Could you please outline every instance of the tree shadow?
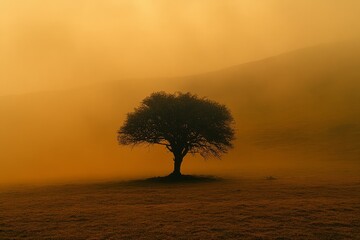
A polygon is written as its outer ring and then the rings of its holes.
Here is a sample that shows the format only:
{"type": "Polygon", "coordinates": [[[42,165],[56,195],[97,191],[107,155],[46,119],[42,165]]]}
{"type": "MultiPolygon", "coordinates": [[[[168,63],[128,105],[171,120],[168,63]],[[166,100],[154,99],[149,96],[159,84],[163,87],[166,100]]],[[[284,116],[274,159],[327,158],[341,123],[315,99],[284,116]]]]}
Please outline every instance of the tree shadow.
{"type": "Polygon", "coordinates": [[[214,176],[202,175],[188,175],[174,176],[168,175],[170,176],[158,177],[154,177],[145,179],[141,179],[128,181],[126,183],[130,185],[147,185],[160,184],[158,185],[167,184],[193,184],[204,183],[219,182],[224,181],[224,179],[219,177],[214,176]]]}

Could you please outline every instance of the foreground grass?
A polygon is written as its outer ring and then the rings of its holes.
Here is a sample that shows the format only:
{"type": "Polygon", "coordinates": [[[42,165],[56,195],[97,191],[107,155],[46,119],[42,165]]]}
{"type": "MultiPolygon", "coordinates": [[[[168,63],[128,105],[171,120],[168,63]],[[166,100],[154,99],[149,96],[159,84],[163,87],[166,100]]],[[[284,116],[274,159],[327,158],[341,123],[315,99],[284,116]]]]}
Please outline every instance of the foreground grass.
{"type": "Polygon", "coordinates": [[[74,185],[45,187],[0,192],[0,239],[165,239],[336,239],[360,239],[360,181],[338,183],[321,183],[278,180],[273,181],[263,180],[241,180],[233,181],[225,180],[180,182],[169,184],[157,179],[150,179],[143,181],[119,182],[85,185],[74,185]]]}

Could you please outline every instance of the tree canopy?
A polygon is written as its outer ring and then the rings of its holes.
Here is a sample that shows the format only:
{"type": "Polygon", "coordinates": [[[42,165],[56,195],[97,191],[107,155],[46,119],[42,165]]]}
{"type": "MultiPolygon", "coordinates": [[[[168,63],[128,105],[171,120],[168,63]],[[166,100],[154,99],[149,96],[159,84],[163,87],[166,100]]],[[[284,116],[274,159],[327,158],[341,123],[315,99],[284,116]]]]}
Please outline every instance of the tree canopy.
{"type": "Polygon", "coordinates": [[[139,107],[132,112],[128,114],[124,124],[118,132],[118,140],[120,144],[128,145],[147,144],[155,144],[164,145],[174,156],[174,175],[181,175],[180,170],[180,166],[183,159],[187,153],[197,154],[198,153],[205,158],[209,156],[220,157],[222,153],[226,153],[232,146],[232,142],[234,138],[233,118],[226,106],[205,98],[200,98],[196,95],[189,93],[180,93],[170,94],[163,92],[156,92],[145,98],[141,103],[139,107]],[[177,170],[176,164],[179,165],[177,170]]]}

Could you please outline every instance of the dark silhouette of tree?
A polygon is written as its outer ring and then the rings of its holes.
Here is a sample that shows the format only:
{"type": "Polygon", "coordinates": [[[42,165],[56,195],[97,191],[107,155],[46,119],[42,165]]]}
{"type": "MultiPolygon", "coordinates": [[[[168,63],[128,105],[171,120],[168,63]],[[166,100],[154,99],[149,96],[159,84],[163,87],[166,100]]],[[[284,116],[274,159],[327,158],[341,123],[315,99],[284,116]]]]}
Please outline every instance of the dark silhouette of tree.
{"type": "Polygon", "coordinates": [[[198,153],[205,158],[209,156],[220,157],[221,153],[226,153],[228,149],[232,147],[232,140],[234,139],[233,118],[226,106],[190,93],[184,93],[168,94],[164,92],[157,92],[144,99],[139,107],[134,110],[134,112],[128,114],[125,122],[118,132],[118,140],[120,144],[128,145],[147,144],[155,144],[164,145],[174,156],[174,169],[170,176],[181,176],[180,168],[184,157],[188,153],[194,154],[198,153]]]}

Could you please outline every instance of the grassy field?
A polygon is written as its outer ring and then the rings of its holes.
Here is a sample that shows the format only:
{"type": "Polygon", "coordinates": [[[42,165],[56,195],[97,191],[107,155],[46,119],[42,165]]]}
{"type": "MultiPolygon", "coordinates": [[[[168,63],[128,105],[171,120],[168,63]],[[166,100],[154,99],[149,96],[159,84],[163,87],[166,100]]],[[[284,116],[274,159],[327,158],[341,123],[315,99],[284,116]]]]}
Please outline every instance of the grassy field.
{"type": "Polygon", "coordinates": [[[0,194],[0,239],[169,239],[330,239],[360,239],[360,179],[353,179],[345,181],[321,181],[313,179],[284,179],[270,180],[250,179],[222,180],[211,182],[177,183],[135,182],[115,182],[92,184],[79,184],[56,186],[3,189],[0,194]]]}

